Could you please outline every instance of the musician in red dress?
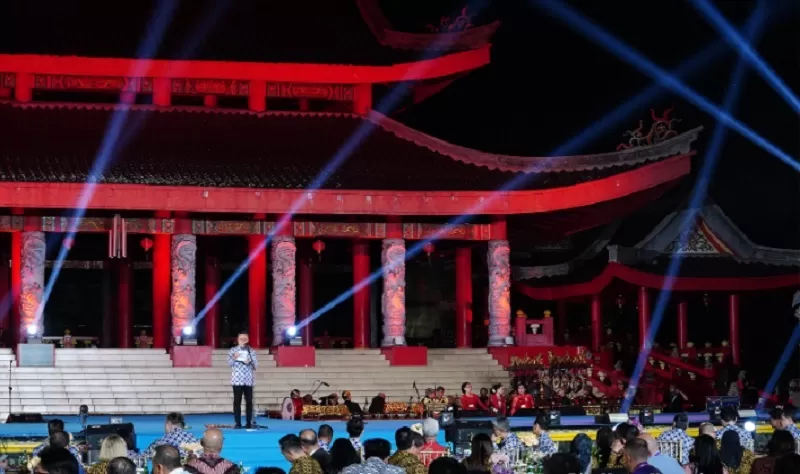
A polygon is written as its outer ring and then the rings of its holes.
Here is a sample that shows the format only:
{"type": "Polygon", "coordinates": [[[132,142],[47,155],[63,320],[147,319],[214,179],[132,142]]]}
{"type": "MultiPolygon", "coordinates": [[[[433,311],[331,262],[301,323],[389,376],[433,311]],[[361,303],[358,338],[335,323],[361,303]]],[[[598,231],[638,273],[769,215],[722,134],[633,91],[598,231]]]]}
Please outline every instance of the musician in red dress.
{"type": "Polygon", "coordinates": [[[524,384],[518,384],[516,393],[512,397],[511,409],[510,410],[510,415],[514,416],[517,411],[521,409],[529,409],[534,408],[534,400],[531,394],[527,393],[526,389],[524,384]]]}
{"type": "Polygon", "coordinates": [[[489,401],[489,410],[493,415],[500,416],[505,416],[507,412],[507,402],[505,388],[501,384],[497,384],[492,387],[492,394],[489,401]]]}
{"type": "Polygon", "coordinates": [[[462,395],[460,398],[461,409],[470,411],[479,410],[488,410],[487,406],[479,399],[481,398],[472,392],[472,386],[470,382],[464,382],[462,385],[462,395]]]}
{"type": "Polygon", "coordinates": [[[291,391],[290,395],[294,408],[294,416],[296,420],[300,420],[303,411],[304,401],[300,394],[300,392],[297,388],[291,391]]]}

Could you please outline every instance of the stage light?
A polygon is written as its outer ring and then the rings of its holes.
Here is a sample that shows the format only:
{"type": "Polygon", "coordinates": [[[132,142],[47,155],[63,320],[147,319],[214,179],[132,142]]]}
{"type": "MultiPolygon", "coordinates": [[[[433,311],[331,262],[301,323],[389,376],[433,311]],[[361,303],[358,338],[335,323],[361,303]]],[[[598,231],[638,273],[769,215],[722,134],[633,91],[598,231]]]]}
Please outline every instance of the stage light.
{"type": "Polygon", "coordinates": [[[745,430],[749,432],[754,432],[756,428],[756,427],[755,423],[751,421],[747,421],[744,425],[745,430]]]}
{"type": "Polygon", "coordinates": [[[37,335],[38,331],[38,326],[34,324],[29,324],[27,327],[27,332],[28,336],[33,336],[37,335]]]}
{"type": "Polygon", "coordinates": [[[284,344],[290,346],[302,346],[303,342],[302,337],[298,336],[298,330],[297,326],[288,326],[284,331],[284,344]]]}
{"type": "Polygon", "coordinates": [[[194,330],[193,326],[189,325],[190,326],[185,326],[182,331],[184,336],[191,336],[194,334],[194,330]]]}
{"type": "Polygon", "coordinates": [[[183,327],[181,331],[183,337],[180,343],[185,346],[194,346],[198,344],[195,327],[191,324],[183,327]]]}
{"type": "Polygon", "coordinates": [[[287,328],[286,332],[288,336],[292,337],[296,336],[297,332],[297,328],[295,326],[291,326],[287,328]]]}

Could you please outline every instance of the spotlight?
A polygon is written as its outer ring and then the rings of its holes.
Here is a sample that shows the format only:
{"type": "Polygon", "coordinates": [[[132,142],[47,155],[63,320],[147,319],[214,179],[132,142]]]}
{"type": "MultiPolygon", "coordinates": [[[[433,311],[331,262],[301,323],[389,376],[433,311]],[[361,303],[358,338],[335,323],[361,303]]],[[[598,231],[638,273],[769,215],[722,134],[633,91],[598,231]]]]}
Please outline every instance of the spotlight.
{"type": "Polygon", "coordinates": [[[291,326],[287,328],[286,332],[288,336],[292,337],[296,336],[297,332],[297,328],[295,326],[291,326]]]}
{"type": "Polygon", "coordinates": [[[183,336],[182,341],[182,345],[189,346],[194,346],[198,343],[194,326],[190,324],[182,328],[182,332],[183,336]]]}
{"type": "Polygon", "coordinates": [[[745,430],[749,432],[754,432],[756,428],[756,427],[755,423],[751,421],[747,421],[744,425],[745,430]]]}
{"type": "Polygon", "coordinates": [[[34,336],[36,335],[38,331],[38,327],[34,324],[31,324],[27,326],[27,332],[28,336],[34,336]]]}
{"type": "Polygon", "coordinates": [[[191,326],[186,326],[187,327],[184,327],[182,333],[183,331],[184,336],[192,336],[194,333],[194,328],[191,326]]]}
{"type": "Polygon", "coordinates": [[[290,346],[302,346],[303,344],[302,338],[298,336],[298,331],[296,326],[290,326],[285,329],[284,334],[284,344],[290,346]]]}
{"type": "Polygon", "coordinates": [[[42,337],[38,325],[34,324],[30,324],[26,327],[27,339],[26,343],[31,344],[38,344],[42,343],[42,337]]]}

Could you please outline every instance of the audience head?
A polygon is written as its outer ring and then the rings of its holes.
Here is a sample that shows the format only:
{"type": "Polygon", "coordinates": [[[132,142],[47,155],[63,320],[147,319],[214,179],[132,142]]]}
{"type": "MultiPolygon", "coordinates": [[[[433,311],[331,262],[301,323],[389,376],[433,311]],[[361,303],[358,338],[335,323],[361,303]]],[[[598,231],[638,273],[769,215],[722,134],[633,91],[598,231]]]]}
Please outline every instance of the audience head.
{"type": "Polygon", "coordinates": [[[644,462],[646,462],[650,455],[646,440],[635,438],[626,443],[624,450],[625,454],[625,462],[626,466],[630,472],[634,472],[636,466],[644,462]]]}
{"type": "Polygon", "coordinates": [[[673,425],[676,428],[685,431],[688,427],[689,422],[688,419],[688,415],[685,413],[679,413],[674,416],[673,425]]]}
{"type": "Polygon", "coordinates": [[[311,429],[307,429],[300,432],[299,436],[303,450],[308,454],[314,453],[319,447],[319,441],[317,435],[315,431],[311,429]]]}
{"type": "Polygon", "coordinates": [[[507,436],[511,431],[509,419],[503,416],[500,416],[492,422],[493,427],[493,431],[496,436],[507,436]]]}
{"type": "Polygon", "coordinates": [[[694,460],[697,466],[701,468],[707,468],[716,470],[717,466],[721,466],[721,462],[716,444],[716,440],[712,437],[707,435],[701,435],[696,438],[694,448],[694,460]]]}
{"type": "Polygon", "coordinates": [[[183,417],[182,413],[176,412],[170,412],[166,417],[165,427],[165,431],[168,433],[176,429],[183,429],[185,425],[184,417],[183,417]]]}
{"type": "Polygon", "coordinates": [[[643,432],[638,435],[638,439],[642,440],[646,443],[649,455],[655,455],[659,451],[658,444],[653,436],[646,432],[643,432]]]}
{"type": "Polygon", "coordinates": [[[738,412],[736,408],[731,406],[727,406],[722,408],[720,415],[722,421],[724,425],[732,424],[737,422],[739,418],[738,412]]]}
{"type": "Polygon", "coordinates": [[[136,466],[133,461],[128,458],[123,456],[124,457],[116,457],[108,462],[106,470],[106,474],[136,474],[136,466]]]}
{"type": "Polygon", "coordinates": [[[467,472],[466,467],[456,459],[451,457],[440,457],[432,461],[428,469],[428,474],[466,474],[467,472]]]}
{"type": "Polygon", "coordinates": [[[800,455],[793,453],[784,456],[778,459],[775,464],[773,474],[795,474],[800,472],[800,455]]]}
{"type": "Polygon", "coordinates": [[[795,449],[795,442],[791,433],[785,430],[775,430],[768,444],[768,448],[769,456],[778,457],[793,453],[795,449]]]}
{"type": "Polygon", "coordinates": [[[60,419],[53,419],[48,422],[48,435],[50,435],[56,432],[64,431],[64,424],[62,420],[60,419]]]}
{"type": "Polygon", "coordinates": [[[99,456],[100,461],[109,461],[115,458],[127,456],[127,445],[121,436],[116,435],[111,435],[102,440],[99,456]]]}
{"type": "Polygon", "coordinates": [[[485,397],[489,395],[489,391],[486,387],[482,387],[480,390],[480,395],[481,397],[485,397]]]}
{"type": "Polygon", "coordinates": [[[370,459],[368,458],[376,457],[382,460],[386,460],[390,456],[391,450],[391,446],[388,440],[377,438],[367,439],[363,444],[364,454],[364,459],[370,459]]]}
{"type": "Polygon", "coordinates": [[[352,438],[359,438],[363,432],[364,426],[363,419],[359,418],[352,418],[347,422],[346,429],[348,435],[352,438]]]}
{"type": "Polygon", "coordinates": [[[323,424],[319,426],[317,436],[319,440],[326,443],[330,443],[333,437],[334,431],[331,425],[327,424],[323,424]]]}
{"type": "Polygon", "coordinates": [[[720,457],[722,461],[728,468],[737,469],[740,465],[743,453],[743,449],[741,445],[741,441],[737,432],[730,430],[724,433],[721,439],[720,457]]]}
{"type": "Polygon", "coordinates": [[[330,448],[331,462],[331,472],[340,472],[346,467],[355,464],[359,464],[361,461],[361,454],[357,452],[352,443],[347,439],[341,438],[334,441],[330,448]]]}
{"type": "Polygon", "coordinates": [[[570,474],[584,472],[585,469],[581,470],[579,462],[576,458],[569,454],[565,453],[556,453],[543,461],[543,470],[544,474],[570,474]]]}
{"type": "Polygon", "coordinates": [[[259,467],[255,472],[255,474],[286,474],[286,473],[283,469],[276,467],[259,467]]]}
{"type": "Polygon", "coordinates": [[[174,470],[181,467],[181,457],[178,449],[170,445],[162,445],[155,448],[154,455],[152,459],[153,470],[153,474],[168,474],[174,470]]]}
{"type": "Polygon", "coordinates": [[[714,437],[716,436],[716,429],[712,423],[707,422],[703,422],[699,427],[699,434],[702,435],[708,435],[714,437]]]}
{"type": "Polygon", "coordinates": [[[596,440],[598,463],[600,468],[603,468],[607,467],[610,457],[612,444],[615,438],[615,434],[610,427],[601,427],[596,434],[596,440]]]}
{"type": "Polygon", "coordinates": [[[399,451],[408,451],[413,449],[414,445],[412,437],[413,432],[410,428],[406,427],[402,427],[396,431],[395,436],[395,442],[396,446],[399,451]]]}
{"type": "Polygon", "coordinates": [[[471,441],[471,453],[466,461],[467,467],[469,469],[478,469],[485,470],[489,464],[490,458],[493,452],[493,443],[489,435],[482,433],[474,435],[471,441]]]}
{"type": "Polygon", "coordinates": [[[794,408],[786,406],[786,407],[773,409],[770,413],[771,423],[774,429],[784,429],[788,426],[794,423],[793,419],[794,415],[794,408]]]}
{"type": "Polygon", "coordinates": [[[280,450],[287,461],[292,462],[306,455],[305,451],[303,449],[301,440],[297,435],[289,434],[282,437],[279,441],[280,450]]]}
{"type": "Polygon", "coordinates": [[[538,435],[545,431],[549,428],[549,424],[550,420],[548,415],[540,414],[535,418],[533,426],[533,432],[538,435]]]}
{"type": "Polygon", "coordinates": [[[204,432],[201,443],[205,453],[218,454],[222,451],[224,439],[223,433],[217,429],[208,429],[204,432]]]}
{"type": "Polygon", "coordinates": [[[48,474],[78,474],[79,470],[78,460],[67,450],[62,447],[55,447],[51,445],[40,452],[39,456],[40,462],[36,469],[35,473],[48,474]]]}
{"type": "Polygon", "coordinates": [[[437,420],[433,418],[427,418],[423,420],[422,427],[423,435],[426,441],[430,441],[434,440],[438,437],[439,431],[439,424],[437,420]]]}
{"type": "Polygon", "coordinates": [[[587,468],[591,463],[592,450],[593,446],[592,440],[584,433],[578,433],[573,439],[570,444],[570,454],[578,460],[581,469],[580,472],[585,472],[587,468]]]}
{"type": "Polygon", "coordinates": [[[245,346],[249,344],[249,336],[247,332],[245,331],[240,331],[237,336],[237,342],[239,346],[245,346]]]}
{"type": "Polygon", "coordinates": [[[49,445],[55,448],[59,448],[64,449],[68,447],[70,442],[70,437],[66,432],[62,431],[56,431],[49,436],[49,445]]]}
{"type": "Polygon", "coordinates": [[[637,438],[640,432],[638,428],[634,425],[629,423],[621,423],[616,427],[615,432],[618,438],[624,444],[626,444],[632,440],[637,438]]]}

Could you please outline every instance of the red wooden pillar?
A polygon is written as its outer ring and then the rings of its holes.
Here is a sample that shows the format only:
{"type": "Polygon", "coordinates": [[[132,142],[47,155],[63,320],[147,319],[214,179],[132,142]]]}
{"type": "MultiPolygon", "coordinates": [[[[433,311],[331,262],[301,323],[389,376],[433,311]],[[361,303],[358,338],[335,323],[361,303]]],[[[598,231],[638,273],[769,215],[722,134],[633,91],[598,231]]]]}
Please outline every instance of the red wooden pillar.
{"type": "Polygon", "coordinates": [[[302,325],[301,334],[304,345],[313,346],[313,322],[309,318],[314,311],[313,296],[313,276],[311,259],[307,252],[303,252],[298,267],[298,306],[299,320],[303,321],[302,325]]]}
{"type": "Polygon", "coordinates": [[[681,301],[678,305],[678,323],[677,327],[678,337],[678,346],[681,351],[686,348],[688,341],[688,305],[686,301],[681,301]]]}
{"type": "Polygon", "coordinates": [[[650,304],[648,290],[644,287],[640,287],[638,295],[638,308],[639,330],[640,349],[644,349],[647,345],[650,320],[650,304]]]}
{"type": "Polygon", "coordinates": [[[267,91],[266,82],[252,80],[254,81],[250,81],[249,87],[248,106],[251,111],[262,112],[266,110],[267,106],[266,101],[266,95],[267,91]]]}
{"type": "Polygon", "coordinates": [[[736,294],[729,294],[729,310],[730,340],[731,353],[733,364],[739,366],[740,364],[740,355],[739,332],[739,296],[736,294]]]}
{"type": "Polygon", "coordinates": [[[469,348],[472,344],[471,334],[473,297],[472,286],[471,248],[466,246],[457,247],[455,257],[456,299],[456,326],[455,331],[457,348],[469,348]]]}
{"type": "Polygon", "coordinates": [[[600,294],[593,294],[591,297],[591,330],[592,352],[597,354],[600,350],[602,345],[602,311],[600,294]]]}
{"type": "Polygon", "coordinates": [[[21,232],[11,232],[11,258],[10,281],[11,300],[10,313],[11,318],[9,328],[11,332],[11,342],[14,347],[21,342],[21,316],[19,307],[21,290],[21,268],[22,246],[22,237],[21,232]]]}
{"type": "Polygon", "coordinates": [[[154,105],[161,107],[167,107],[171,105],[171,79],[165,78],[155,78],[153,82],[153,93],[152,100],[154,105]]]}
{"type": "Polygon", "coordinates": [[[117,331],[117,346],[120,348],[132,348],[132,332],[131,309],[133,281],[133,274],[130,261],[126,259],[122,259],[117,262],[116,268],[117,272],[117,331]]]}
{"type": "Polygon", "coordinates": [[[170,346],[171,331],[171,234],[155,234],[153,248],[153,348],[166,348],[170,346]]]}
{"type": "Polygon", "coordinates": [[[32,99],[33,76],[29,73],[20,72],[16,74],[16,78],[14,94],[14,98],[19,102],[30,102],[32,99]]]}
{"type": "Polygon", "coordinates": [[[372,85],[368,83],[366,84],[360,84],[356,85],[353,106],[353,113],[361,115],[367,115],[372,108],[372,85]]]}
{"type": "Polygon", "coordinates": [[[370,274],[370,265],[369,242],[362,240],[355,240],[353,243],[353,282],[354,286],[361,284],[362,286],[354,292],[353,299],[353,326],[354,332],[353,339],[355,348],[370,348],[370,285],[365,283],[370,274]]]}
{"type": "Polygon", "coordinates": [[[219,291],[221,277],[219,263],[216,257],[206,257],[205,266],[204,301],[208,309],[205,315],[205,345],[215,348],[220,347],[218,330],[219,324],[218,320],[219,310],[218,300],[215,304],[208,306],[219,291]]]}
{"type": "Polygon", "coordinates": [[[248,235],[249,254],[252,258],[248,271],[249,332],[250,344],[253,348],[260,348],[265,347],[266,310],[267,280],[267,248],[263,245],[266,235],[248,235]]]}

